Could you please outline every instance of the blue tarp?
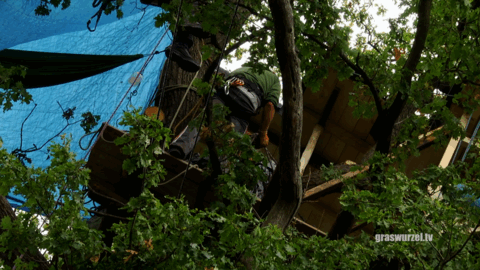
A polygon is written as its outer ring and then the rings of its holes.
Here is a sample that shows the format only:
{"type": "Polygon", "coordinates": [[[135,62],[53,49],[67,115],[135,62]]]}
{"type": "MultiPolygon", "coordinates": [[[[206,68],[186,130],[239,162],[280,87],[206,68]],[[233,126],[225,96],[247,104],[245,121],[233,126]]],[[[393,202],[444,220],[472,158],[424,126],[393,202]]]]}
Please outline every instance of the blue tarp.
{"type": "MultiPolygon", "coordinates": [[[[71,6],[61,11],[61,7],[55,8],[52,5],[50,15],[46,16],[35,16],[35,10],[41,1],[23,0],[0,0],[0,50],[8,48],[31,41],[62,34],[77,31],[86,30],[87,21],[98,11],[99,7],[92,7],[93,0],[71,1],[71,6]]],[[[122,9],[125,17],[139,13],[146,7],[137,0],[125,0],[122,9]]],[[[116,17],[116,12],[106,15],[102,15],[98,25],[103,25],[118,21],[116,17]]],[[[93,27],[96,19],[92,21],[91,27],[93,27]]]]}
{"type": "MultiPolygon", "coordinates": [[[[464,198],[468,198],[468,201],[471,202],[471,206],[476,206],[474,207],[480,208],[480,198],[475,199],[475,200],[472,198],[473,196],[469,194],[462,196],[464,198]]],[[[461,184],[457,184],[456,187],[456,189],[464,191],[463,190],[465,189],[465,185],[461,184]]],[[[468,188],[467,192],[469,190],[468,188]]]]}
{"type": "MultiPolygon", "coordinates": [[[[20,104],[14,104],[12,110],[5,113],[0,113],[0,135],[7,150],[12,151],[20,146],[21,125],[37,103],[35,110],[24,124],[22,138],[22,148],[27,149],[35,145],[39,147],[60,131],[68,123],[62,116],[62,111],[59,104],[65,109],[76,107],[74,117],[70,123],[80,119],[82,113],[89,111],[93,114],[101,116],[100,123],[108,120],[130,86],[128,81],[132,74],[140,71],[148,56],[95,76],[65,84],[48,87],[29,89],[34,101],[30,105],[20,104]]],[[[114,19],[111,23],[100,26],[92,33],[86,29],[86,21],[93,15],[91,11],[86,12],[79,20],[78,27],[86,30],[73,32],[73,25],[68,19],[66,24],[70,30],[66,33],[18,45],[10,48],[19,50],[81,54],[108,55],[119,55],[150,54],[165,32],[166,28],[155,28],[153,18],[162,10],[155,7],[149,7],[144,11],[127,17],[128,12],[125,12],[125,17],[120,20],[114,19]]],[[[124,110],[128,110],[130,105],[145,107],[150,99],[158,83],[161,69],[166,58],[164,52],[154,56],[143,73],[143,79],[139,87],[133,87],[131,92],[119,108],[110,124],[118,127],[118,121],[124,110]]],[[[24,24],[14,32],[10,32],[2,26],[0,36],[2,38],[1,45],[19,43],[26,40],[30,40],[29,27],[37,29],[38,25],[24,24]],[[3,37],[11,34],[18,37],[4,43],[3,37]]],[[[87,152],[80,149],[78,140],[85,134],[79,123],[68,127],[62,133],[71,133],[73,137],[72,150],[77,153],[77,159],[83,158],[87,152]]],[[[46,145],[42,150],[27,154],[35,167],[46,167],[49,163],[46,145]]],[[[171,36],[169,31],[165,36],[156,50],[163,51],[171,42],[171,36]]],[[[0,19],[12,12],[4,9],[5,2],[0,2],[0,19]]],[[[58,16],[72,8],[77,1],[72,1],[72,6],[66,10],[58,12],[58,16]]],[[[81,142],[86,146],[89,136],[81,142]]],[[[13,198],[21,200],[21,197],[10,194],[13,198]]],[[[17,1],[21,2],[34,2],[32,1],[17,1]]],[[[61,141],[57,137],[54,141],[61,141]]],[[[9,200],[13,203],[19,203],[9,200]]]]}

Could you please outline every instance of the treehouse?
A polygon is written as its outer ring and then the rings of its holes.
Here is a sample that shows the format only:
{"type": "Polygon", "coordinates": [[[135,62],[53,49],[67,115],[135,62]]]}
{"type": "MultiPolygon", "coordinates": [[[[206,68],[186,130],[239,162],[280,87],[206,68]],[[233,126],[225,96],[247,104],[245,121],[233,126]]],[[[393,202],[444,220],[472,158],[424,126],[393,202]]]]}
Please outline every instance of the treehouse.
{"type": "MultiPolygon", "coordinates": [[[[362,167],[359,171],[350,172],[350,167],[354,164],[362,164],[368,156],[369,151],[376,145],[369,133],[377,116],[370,119],[358,118],[353,117],[353,108],[347,105],[351,96],[358,95],[359,102],[369,102],[373,97],[353,92],[354,83],[350,80],[339,81],[334,71],[330,71],[319,92],[314,93],[308,89],[304,93],[304,111],[303,118],[301,171],[303,175],[304,195],[303,201],[294,221],[295,226],[302,232],[308,235],[327,235],[341,210],[339,199],[344,179],[351,178],[367,170],[368,166],[362,167]],[[344,166],[342,179],[336,179],[324,182],[319,176],[320,165],[337,164],[344,166]]],[[[122,164],[126,157],[121,152],[120,148],[113,143],[114,139],[123,136],[126,132],[107,125],[92,149],[87,165],[92,170],[89,188],[89,195],[93,200],[105,205],[112,204],[113,199],[123,204],[132,196],[139,194],[141,181],[137,174],[127,175],[122,169],[122,164]]],[[[411,175],[413,171],[423,169],[432,164],[444,167],[455,160],[462,159],[471,139],[475,136],[480,118],[480,109],[473,113],[471,117],[465,114],[462,108],[453,104],[451,110],[467,130],[467,138],[461,141],[451,139],[447,146],[438,148],[433,147],[435,129],[420,137],[420,157],[411,156],[406,162],[406,174],[411,175]]],[[[191,206],[204,206],[215,199],[211,190],[205,190],[204,178],[201,169],[194,167],[187,168],[187,162],[175,158],[166,153],[159,156],[168,172],[164,182],[151,190],[161,201],[166,202],[165,196],[176,196],[180,193],[184,194],[186,199],[191,206]],[[185,180],[182,186],[183,175],[186,171],[185,180]]],[[[279,156],[278,150],[281,132],[281,114],[277,113],[269,128],[270,145],[261,151],[271,153],[274,159],[278,160],[279,156]]],[[[360,221],[355,221],[355,225],[350,230],[349,235],[354,236],[364,232],[373,234],[373,225],[360,221]]],[[[261,114],[251,119],[249,130],[255,132],[261,122],[261,114]]],[[[195,151],[201,151],[204,146],[199,145],[195,151]]]]}

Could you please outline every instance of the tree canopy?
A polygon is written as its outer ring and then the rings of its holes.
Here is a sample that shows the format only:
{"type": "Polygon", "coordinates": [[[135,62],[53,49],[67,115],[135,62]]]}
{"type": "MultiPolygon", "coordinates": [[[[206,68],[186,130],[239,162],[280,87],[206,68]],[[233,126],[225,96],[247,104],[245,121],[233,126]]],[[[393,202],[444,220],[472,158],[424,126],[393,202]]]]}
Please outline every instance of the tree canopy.
{"type": "MultiPolygon", "coordinates": [[[[230,53],[246,42],[250,43],[248,64],[257,68],[275,68],[282,73],[285,108],[279,166],[272,181],[281,188],[266,190],[272,199],[272,207],[267,217],[259,218],[251,208],[256,198],[248,191],[258,178],[266,178],[254,162],[265,162],[264,157],[253,148],[248,137],[230,131],[223,136],[223,148],[208,148],[230,158],[229,173],[216,175],[216,191],[220,200],[206,209],[194,209],[181,199],[172,198],[172,202],[163,204],[147,189],[161,182],[165,173],[162,162],[154,158],[161,152],[160,142],[171,138],[171,132],[158,120],[139,114],[138,109],[124,115],[124,124],[132,127],[129,134],[116,141],[130,157],[123,167],[130,173],[144,168],[142,193],[122,206],[131,214],[127,217],[116,217],[120,221],[111,228],[115,236],[111,246],[102,242],[102,233],[89,227],[83,218],[88,210],[83,205],[84,193],[81,186],[88,185],[89,171],[69,150],[69,136],[63,136],[63,144],[51,144],[52,162],[48,168],[26,167],[12,154],[0,148],[0,195],[6,195],[12,190],[25,195],[30,212],[13,214],[1,200],[0,258],[6,269],[150,269],[315,269],[479,269],[480,244],[475,230],[480,226],[478,208],[472,207],[472,196],[480,195],[478,147],[474,143],[466,162],[458,162],[445,168],[434,165],[407,178],[404,163],[407,157],[418,154],[419,135],[431,130],[432,124],[426,116],[412,113],[417,109],[440,120],[444,127],[434,133],[437,145],[446,145],[451,137],[464,139],[465,131],[448,106],[458,104],[469,114],[480,107],[477,96],[479,77],[480,1],[402,0],[394,3],[404,10],[400,16],[389,20],[390,32],[378,33],[372,23],[371,9],[385,10],[369,1],[349,0],[339,1],[283,0],[201,1],[195,13],[193,3],[175,0],[161,6],[168,12],[157,15],[155,22],[158,27],[169,21],[172,30],[185,21],[200,21],[203,29],[218,37],[202,47],[203,59],[213,57],[219,60],[223,47],[221,35],[229,34],[225,52],[230,53]],[[303,88],[319,92],[330,69],[336,70],[340,79],[355,80],[355,93],[349,101],[356,116],[369,118],[379,114],[370,134],[376,143],[375,152],[367,163],[371,169],[345,182],[341,202],[344,213],[375,226],[375,234],[399,234],[422,233],[434,235],[432,241],[416,242],[377,241],[363,232],[359,238],[307,237],[288,225],[298,209],[302,192],[298,169],[299,162],[303,88]],[[47,216],[46,232],[43,236],[35,218],[36,214],[47,216]],[[352,25],[356,25],[364,32],[351,47],[352,25]],[[441,186],[442,200],[433,200],[431,190],[441,186]],[[38,250],[46,250],[50,256],[43,260],[38,250]],[[372,96],[372,102],[364,102],[359,96],[372,96]],[[242,19],[231,20],[237,9],[242,19]],[[440,90],[445,95],[435,95],[434,90],[440,90]],[[467,187],[458,191],[457,184],[467,187]],[[241,24],[231,28],[232,21],[241,24]],[[404,147],[391,147],[402,143],[404,147]],[[413,19],[413,27],[407,22],[413,19]]],[[[7,81],[11,74],[23,72],[18,69],[0,70],[1,87],[12,88],[1,93],[0,105],[8,110],[16,100],[28,102],[29,96],[24,89],[7,81]]],[[[68,8],[70,1],[41,0],[38,15],[48,15],[48,9],[56,7],[68,8]]],[[[215,66],[211,67],[197,87],[206,95],[215,66]]],[[[215,128],[225,111],[215,107],[209,122],[215,128]]],[[[121,0],[109,2],[108,12],[116,10],[121,18],[121,0]]],[[[336,169],[331,166],[322,168],[327,173],[336,169]]]]}

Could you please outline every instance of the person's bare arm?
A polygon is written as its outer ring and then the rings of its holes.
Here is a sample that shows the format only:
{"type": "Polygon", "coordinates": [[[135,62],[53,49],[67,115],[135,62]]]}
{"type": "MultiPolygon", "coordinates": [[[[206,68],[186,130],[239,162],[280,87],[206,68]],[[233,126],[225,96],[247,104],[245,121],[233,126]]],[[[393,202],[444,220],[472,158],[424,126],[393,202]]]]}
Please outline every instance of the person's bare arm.
{"type": "Polygon", "coordinates": [[[262,122],[259,131],[259,146],[263,148],[264,147],[268,146],[269,142],[268,134],[268,130],[271,122],[273,119],[275,114],[275,110],[274,106],[272,102],[269,102],[265,105],[262,117],[262,122]]]}

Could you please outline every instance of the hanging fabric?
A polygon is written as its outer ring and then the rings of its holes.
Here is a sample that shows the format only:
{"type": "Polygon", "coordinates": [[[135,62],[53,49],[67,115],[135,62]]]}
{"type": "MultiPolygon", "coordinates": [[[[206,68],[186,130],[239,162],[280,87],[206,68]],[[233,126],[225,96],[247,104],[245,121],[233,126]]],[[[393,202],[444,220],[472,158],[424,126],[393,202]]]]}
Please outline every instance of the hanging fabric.
{"type": "Polygon", "coordinates": [[[15,80],[22,81],[24,88],[33,88],[53,86],[78,80],[93,76],[142,58],[143,54],[129,55],[90,55],[40,52],[16,50],[7,49],[0,51],[0,64],[7,67],[22,65],[28,68],[25,78],[18,76],[13,78],[15,80]]]}

